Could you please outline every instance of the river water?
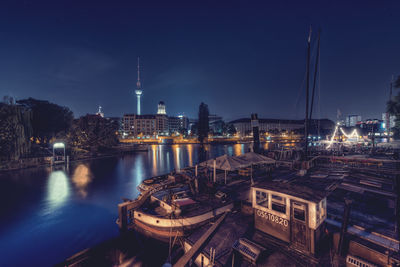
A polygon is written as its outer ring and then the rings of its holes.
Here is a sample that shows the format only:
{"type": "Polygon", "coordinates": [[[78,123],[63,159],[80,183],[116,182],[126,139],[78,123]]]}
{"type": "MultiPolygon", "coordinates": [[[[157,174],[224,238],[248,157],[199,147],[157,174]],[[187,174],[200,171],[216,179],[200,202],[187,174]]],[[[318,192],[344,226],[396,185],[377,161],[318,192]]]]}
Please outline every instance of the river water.
{"type": "MultiPolygon", "coordinates": [[[[0,174],[0,266],[51,266],[86,248],[91,247],[103,241],[119,235],[118,227],[115,222],[118,215],[117,204],[121,202],[121,197],[136,198],[139,193],[137,187],[141,181],[149,177],[167,173],[173,170],[195,165],[199,159],[199,145],[151,145],[148,152],[140,152],[120,157],[113,157],[73,163],[67,169],[63,168],[53,169],[46,167],[8,172],[0,174]]],[[[207,157],[210,158],[225,154],[232,155],[239,155],[249,150],[249,146],[244,144],[220,145],[207,147],[207,157]]]]}

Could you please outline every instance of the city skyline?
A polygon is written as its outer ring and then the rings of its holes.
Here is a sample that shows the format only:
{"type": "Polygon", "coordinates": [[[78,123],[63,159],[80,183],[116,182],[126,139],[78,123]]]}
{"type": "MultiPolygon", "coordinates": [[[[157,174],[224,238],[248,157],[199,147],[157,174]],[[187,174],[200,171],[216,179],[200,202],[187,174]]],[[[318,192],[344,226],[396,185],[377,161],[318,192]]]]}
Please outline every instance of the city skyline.
{"type": "Polygon", "coordinates": [[[107,116],[119,116],[136,111],[136,58],[141,56],[142,114],[155,114],[160,100],[165,102],[169,114],[185,113],[189,117],[197,117],[198,106],[202,102],[208,103],[211,113],[221,115],[227,120],[250,116],[255,111],[260,117],[301,119],[304,115],[304,81],[307,34],[312,24],[314,40],[317,30],[321,27],[321,102],[317,101],[314,113],[317,117],[335,119],[338,108],[343,115],[358,114],[365,118],[380,118],[386,107],[391,76],[398,75],[400,58],[396,53],[400,38],[394,34],[400,24],[394,12],[398,4],[394,2],[387,2],[378,9],[372,2],[324,4],[312,3],[300,5],[293,2],[288,5],[254,3],[249,5],[234,1],[228,5],[204,3],[193,6],[189,4],[159,4],[159,8],[153,8],[143,3],[124,6],[120,3],[113,5],[99,4],[94,8],[83,3],[78,10],[65,1],[57,3],[17,1],[11,3],[2,3],[1,30],[4,40],[0,45],[0,94],[13,96],[19,99],[30,97],[47,100],[71,108],[76,117],[93,112],[100,104],[107,116]]]}

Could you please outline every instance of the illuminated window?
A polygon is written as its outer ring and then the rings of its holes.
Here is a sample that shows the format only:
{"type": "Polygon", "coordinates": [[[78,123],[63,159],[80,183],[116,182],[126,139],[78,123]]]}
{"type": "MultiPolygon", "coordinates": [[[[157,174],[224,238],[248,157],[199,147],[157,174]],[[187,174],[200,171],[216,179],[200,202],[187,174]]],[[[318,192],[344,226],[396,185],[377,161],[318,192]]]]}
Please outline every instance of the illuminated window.
{"type": "Polygon", "coordinates": [[[274,210],[282,213],[286,213],[286,199],[283,197],[282,197],[275,195],[271,195],[271,206],[272,210],[274,210]]]}
{"type": "Polygon", "coordinates": [[[268,208],[268,194],[266,192],[256,191],[256,204],[260,206],[262,206],[266,208],[268,208]]]}

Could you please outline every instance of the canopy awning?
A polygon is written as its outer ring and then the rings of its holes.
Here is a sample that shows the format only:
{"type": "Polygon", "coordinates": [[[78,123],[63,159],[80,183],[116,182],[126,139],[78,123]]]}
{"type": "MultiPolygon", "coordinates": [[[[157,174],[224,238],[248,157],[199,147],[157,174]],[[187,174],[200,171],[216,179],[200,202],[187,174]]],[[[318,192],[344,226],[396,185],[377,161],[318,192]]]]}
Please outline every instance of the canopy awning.
{"type": "Polygon", "coordinates": [[[237,156],[238,159],[250,162],[250,164],[275,164],[276,162],[275,160],[270,158],[263,155],[252,152],[250,152],[237,156]]]}

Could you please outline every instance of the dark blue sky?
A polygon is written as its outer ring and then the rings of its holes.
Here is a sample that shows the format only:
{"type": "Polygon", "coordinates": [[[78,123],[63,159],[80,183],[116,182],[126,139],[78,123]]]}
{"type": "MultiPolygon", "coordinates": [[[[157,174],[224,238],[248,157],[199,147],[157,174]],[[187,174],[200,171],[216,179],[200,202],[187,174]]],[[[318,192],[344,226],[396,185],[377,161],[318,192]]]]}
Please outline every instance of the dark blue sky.
{"type": "Polygon", "coordinates": [[[19,99],[29,97],[48,100],[71,108],[76,116],[95,112],[100,104],[108,117],[136,112],[135,86],[136,82],[136,57],[141,56],[143,94],[142,113],[155,113],[157,103],[162,99],[166,104],[168,114],[174,115],[183,112],[192,117],[196,116],[200,102],[208,103],[211,113],[216,113],[228,120],[250,115],[256,111],[260,117],[285,118],[302,118],[304,114],[304,83],[307,34],[311,23],[315,39],[317,28],[321,28],[320,102],[316,106],[316,115],[335,119],[338,108],[342,114],[361,114],[363,118],[380,117],[385,108],[391,76],[400,74],[400,25],[398,1],[236,1],[123,1],[20,1],[0,2],[0,96],[11,95],[19,99]]]}

